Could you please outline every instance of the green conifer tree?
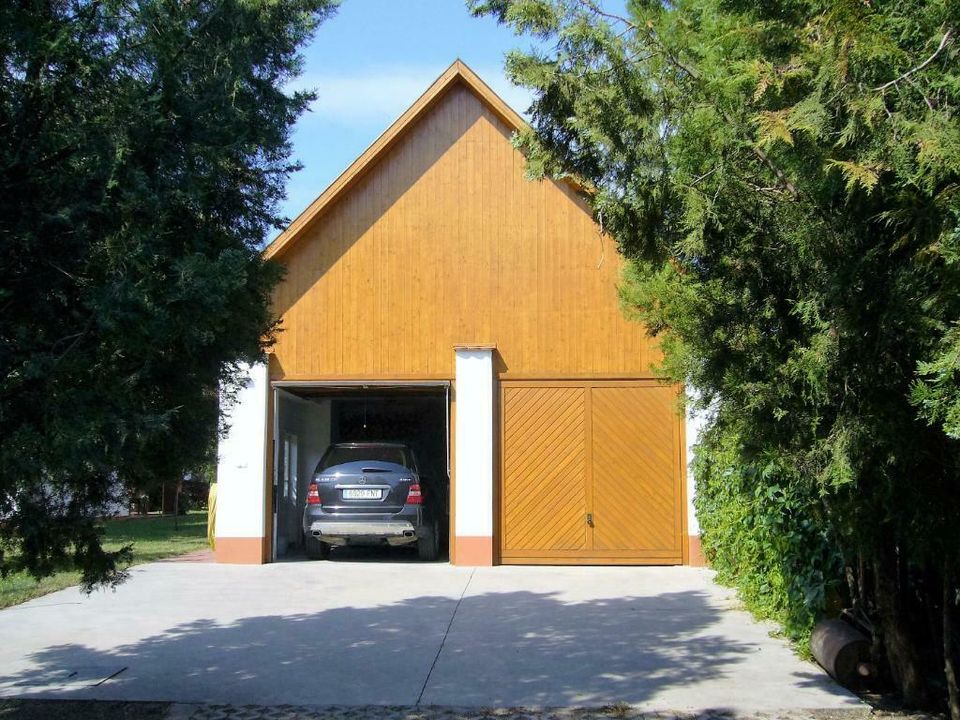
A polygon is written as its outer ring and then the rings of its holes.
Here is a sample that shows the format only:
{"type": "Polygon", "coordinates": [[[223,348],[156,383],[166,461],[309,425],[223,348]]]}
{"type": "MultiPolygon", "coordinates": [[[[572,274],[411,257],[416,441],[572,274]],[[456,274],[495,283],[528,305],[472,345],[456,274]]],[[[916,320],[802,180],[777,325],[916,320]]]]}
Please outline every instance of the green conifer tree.
{"type": "Polygon", "coordinates": [[[660,338],[665,354],[663,376],[695,388],[710,421],[698,451],[699,519],[713,564],[757,606],[789,621],[799,638],[817,616],[850,602],[877,628],[877,656],[909,704],[941,702],[946,679],[954,717],[960,719],[955,677],[957,580],[953,568],[960,553],[960,263],[960,41],[960,5],[954,0],[894,1],[629,0],[621,14],[599,0],[473,0],[470,6],[541,40],[534,50],[509,54],[506,69],[516,82],[533,90],[532,129],[517,136],[532,176],[573,174],[589,187],[594,214],[630,261],[621,292],[625,308],[660,338]]]}
{"type": "Polygon", "coordinates": [[[289,130],[313,96],[283,89],[300,68],[299,49],[335,5],[334,0],[15,0],[0,3],[0,526],[0,572],[27,568],[39,577],[69,561],[82,570],[85,584],[120,581],[119,554],[101,550],[99,516],[117,485],[175,481],[209,459],[218,424],[217,393],[234,389],[241,363],[259,360],[274,327],[267,303],[278,274],[259,255],[268,233],[282,223],[276,212],[291,170],[289,130]]]}

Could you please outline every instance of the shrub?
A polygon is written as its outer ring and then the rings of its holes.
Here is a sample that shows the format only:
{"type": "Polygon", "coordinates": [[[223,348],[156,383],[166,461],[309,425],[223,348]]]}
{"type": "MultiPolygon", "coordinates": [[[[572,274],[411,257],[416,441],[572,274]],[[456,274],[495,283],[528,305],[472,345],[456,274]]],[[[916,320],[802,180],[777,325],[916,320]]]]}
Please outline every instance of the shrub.
{"type": "Polygon", "coordinates": [[[720,582],[734,587],[750,610],[762,617],[772,619],[782,624],[785,634],[805,653],[813,625],[829,609],[835,611],[845,592],[842,582],[844,562],[837,543],[824,519],[825,509],[822,497],[811,491],[809,482],[802,482],[795,471],[772,458],[765,462],[748,465],[743,464],[739,440],[714,428],[705,432],[699,443],[692,465],[696,480],[696,508],[704,551],[720,582]]]}

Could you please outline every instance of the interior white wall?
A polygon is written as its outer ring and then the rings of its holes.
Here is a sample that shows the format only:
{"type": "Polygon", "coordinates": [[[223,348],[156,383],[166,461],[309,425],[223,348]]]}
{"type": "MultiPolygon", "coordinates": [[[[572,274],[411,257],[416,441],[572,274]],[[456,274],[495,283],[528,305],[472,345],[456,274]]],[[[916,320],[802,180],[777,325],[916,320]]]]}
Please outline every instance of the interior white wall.
{"type": "Polygon", "coordinates": [[[494,459],[493,453],[494,409],[494,388],[493,351],[489,349],[456,349],[456,388],[455,422],[456,442],[455,465],[456,499],[455,531],[458,537],[491,537],[493,533],[493,511],[494,459]]]}
{"type": "Polygon", "coordinates": [[[258,364],[246,368],[246,386],[241,389],[232,405],[222,403],[221,412],[229,427],[226,437],[221,438],[218,446],[216,532],[217,537],[240,538],[265,536],[264,516],[266,459],[267,397],[269,384],[266,364],[258,364]]]}
{"type": "Polygon", "coordinates": [[[331,440],[331,401],[327,399],[313,400],[298,397],[282,390],[278,394],[277,407],[278,443],[282,441],[285,432],[297,436],[297,478],[298,484],[296,497],[284,499],[278,509],[281,531],[277,535],[277,555],[284,555],[288,547],[299,544],[301,531],[300,521],[307,488],[316,466],[331,440]]]}

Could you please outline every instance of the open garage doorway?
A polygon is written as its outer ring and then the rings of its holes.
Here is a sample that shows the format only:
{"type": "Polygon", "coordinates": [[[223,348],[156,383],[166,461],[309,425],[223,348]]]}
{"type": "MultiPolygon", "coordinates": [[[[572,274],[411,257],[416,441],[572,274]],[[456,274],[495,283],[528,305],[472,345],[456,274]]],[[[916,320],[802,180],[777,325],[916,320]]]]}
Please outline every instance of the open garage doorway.
{"type": "MultiPolygon", "coordinates": [[[[449,543],[450,453],[450,399],[448,382],[411,382],[386,383],[352,382],[323,383],[291,382],[274,382],[274,413],[273,554],[273,560],[305,557],[305,551],[312,551],[310,533],[304,534],[304,509],[321,460],[330,445],[348,443],[398,443],[413,449],[419,474],[435,489],[430,499],[432,510],[442,506],[437,524],[438,540],[442,556],[446,557],[449,543]]],[[[381,544],[376,540],[357,538],[348,544],[360,546],[356,549],[335,544],[333,557],[364,551],[370,544],[381,544]]],[[[373,558],[391,556],[385,549],[369,554],[373,558]]],[[[405,556],[402,548],[390,548],[401,558],[405,556]]],[[[392,544],[405,543],[401,536],[388,541],[392,544]]],[[[416,557],[416,545],[411,543],[412,557],[416,557]]]]}

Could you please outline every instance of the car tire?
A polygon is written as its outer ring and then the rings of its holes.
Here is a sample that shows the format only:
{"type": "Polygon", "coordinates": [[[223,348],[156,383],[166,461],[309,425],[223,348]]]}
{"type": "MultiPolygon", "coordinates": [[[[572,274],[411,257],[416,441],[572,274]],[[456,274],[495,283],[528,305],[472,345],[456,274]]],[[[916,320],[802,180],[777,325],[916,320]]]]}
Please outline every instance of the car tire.
{"type": "Polygon", "coordinates": [[[317,539],[309,535],[305,537],[305,548],[308,559],[313,560],[325,560],[329,558],[330,554],[330,545],[317,539]]]}
{"type": "Polygon", "coordinates": [[[418,555],[420,560],[430,562],[436,561],[439,557],[439,523],[435,520],[422,530],[417,542],[418,555]]]}

